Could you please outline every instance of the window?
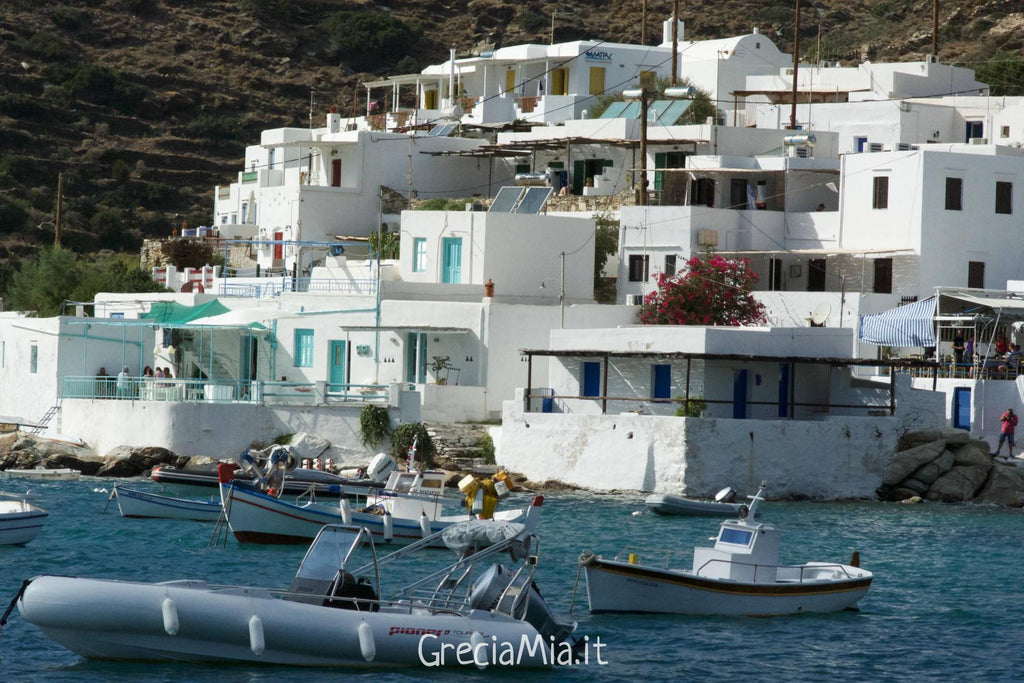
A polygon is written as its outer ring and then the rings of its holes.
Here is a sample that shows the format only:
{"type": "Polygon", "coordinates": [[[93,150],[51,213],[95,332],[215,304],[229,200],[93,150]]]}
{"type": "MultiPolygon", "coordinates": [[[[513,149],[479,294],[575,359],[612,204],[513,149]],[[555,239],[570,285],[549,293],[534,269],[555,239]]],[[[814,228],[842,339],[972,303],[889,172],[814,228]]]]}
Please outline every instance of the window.
{"type": "Polygon", "coordinates": [[[600,95],[604,94],[605,88],[605,67],[590,67],[589,74],[589,94],[594,95],[600,95]]]}
{"type": "Polygon", "coordinates": [[[854,136],[854,150],[859,153],[864,151],[865,147],[867,146],[868,138],[865,136],[854,136]]]}
{"type": "Polygon", "coordinates": [[[873,191],[872,208],[877,209],[888,209],[889,181],[889,176],[877,176],[873,178],[873,191]]]}
{"type": "Polygon", "coordinates": [[[1010,135],[1010,126],[1005,125],[1001,126],[1000,137],[1004,138],[1008,138],[1010,135]]]}
{"type": "Polygon", "coordinates": [[[568,69],[562,68],[556,68],[551,70],[550,75],[551,85],[549,91],[550,95],[568,95],[568,69]]]}
{"type": "Polygon", "coordinates": [[[966,121],[966,137],[965,142],[969,142],[971,139],[984,137],[984,125],[983,121],[966,121]]]}
{"type": "Polygon", "coordinates": [[[413,272],[424,272],[426,269],[426,238],[414,238],[413,249],[413,262],[412,266],[413,272]]]}
{"type": "Polygon", "coordinates": [[[997,181],[995,188],[995,213],[1000,214],[1012,214],[1012,199],[1013,183],[1008,181],[997,181]]]}
{"type": "Polygon", "coordinates": [[[676,273],[676,260],[677,258],[675,254],[665,255],[664,272],[665,276],[674,276],[676,273]]]}
{"type": "Polygon", "coordinates": [[[984,280],[985,262],[980,262],[972,261],[968,263],[968,281],[967,286],[970,288],[976,288],[980,289],[984,288],[984,280]]]}
{"type": "Polygon", "coordinates": [[[808,263],[808,280],[807,291],[826,291],[826,259],[810,259],[808,263]]]}
{"type": "Polygon", "coordinates": [[[276,148],[272,148],[268,150],[268,169],[273,170],[275,166],[276,156],[276,148]]]}
{"type": "Polygon", "coordinates": [[[776,258],[770,258],[768,266],[768,289],[771,291],[780,291],[783,289],[782,276],[782,259],[776,258]]]}
{"type": "Polygon", "coordinates": [[[629,269],[629,282],[645,282],[648,278],[649,257],[646,255],[630,255],[628,263],[629,269]]]}
{"type": "Polygon", "coordinates": [[[582,362],[581,375],[581,397],[586,398],[595,398],[600,396],[601,364],[595,361],[582,362]]]}
{"type": "Polygon", "coordinates": [[[32,344],[30,348],[30,366],[29,370],[31,374],[36,374],[38,370],[38,344],[32,344]]]}
{"type": "Polygon", "coordinates": [[[945,178],[945,210],[959,211],[962,210],[962,198],[963,182],[962,178],[952,177],[945,178]]]}
{"type": "Polygon", "coordinates": [[[892,293],[892,285],[893,263],[892,258],[878,258],[874,260],[874,293],[892,293]]]}
{"type": "Polygon", "coordinates": [[[651,398],[654,400],[666,400],[671,398],[671,364],[657,364],[651,366],[651,398]]]}
{"type": "Polygon", "coordinates": [[[313,367],[314,330],[308,329],[296,329],[294,332],[294,350],[293,354],[295,363],[295,367],[313,367]]]}
{"type": "Polygon", "coordinates": [[[333,159],[331,162],[331,187],[340,187],[342,178],[342,159],[333,159]]]}

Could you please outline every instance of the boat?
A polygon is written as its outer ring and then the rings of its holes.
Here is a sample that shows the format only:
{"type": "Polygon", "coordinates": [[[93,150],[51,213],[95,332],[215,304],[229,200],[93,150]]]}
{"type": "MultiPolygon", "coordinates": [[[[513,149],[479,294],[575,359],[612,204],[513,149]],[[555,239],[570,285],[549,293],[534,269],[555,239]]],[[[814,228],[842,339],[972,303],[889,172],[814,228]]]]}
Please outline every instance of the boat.
{"type": "Polygon", "coordinates": [[[81,472],[70,468],[60,468],[48,469],[41,467],[37,467],[33,469],[12,469],[4,470],[4,474],[9,476],[34,479],[55,481],[78,480],[81,476],[81,472]]]}
{"type": "MultiPolygon", "coordinates": [[[[311,492],[316,496],[332,498],[364,496],[369,488],[381,488],[390,473],[396,469],[396,463],[387,454],[379,453],[370,462],[363,477],[344,477],[320,470],[293,466],[287,469],[281,488],[282,494],[294,496],[311,492]]],[[[150,477],[161,484],[210,488],[219,488],[219,479],[217,465],[201,468],[181,468],[166,466],[154,468],[150,477]]],[[[263,451],[246,450],[237,460],[234,475],[242,484],[260,487],[261,474],[255,463],[261,458],[266,461],[288,449],[279,445],[263,451]]]]}
{"type": "Polygon", "coordinates": [[[220,500],[208,501],[186,499],[156,494],[116,484],[110,496],[116,500],[121,516],[129,518],[163,518],[202,521],[216,521],[221,517],[222,506],[220,500]]]}
{"type": "Polygon", "coordinates": [[[779,564],[780,532],[774,525],[752,521],[766,490],[763,483],[756,495],[750,497],[750,505],[741,507],[737,519],[722,521],[713,548],[695,547],[691,569],[671,568],[669,556],[664,563],[641,563],[638,553],[627,553],[609,561],[586,551],[579,557],[580,570],[585,574],[590,611],[595,613],[622,612],[717,615],[775,616],[808,612],[832,612],[853,608],[869,589],[873,574],[859,567],[859,557],[856,553],[851,564],[816,562],[787,566],[779,564]]]}
{"type": "Polygon", "coordinates": [[[25,581],[15,601],[21,616],[59,644],[89,659],[357,667],[514,665],[538,668],[564,662],[572,647],[575,625],[557,621],[534,584],[539,539],[526,527],[518,524],[485,525],[472,519],[378,559],[372,537],[364,528],[330,525],[320,529],[287,590],[214,585],[198,579],[151,583],[44,575],[25,581]],[[418,580],[390,592],[383,583],[397,571],[417,572],[418,580]],[[434,541],[436,535],[461,554],[455,562],[445,554],[417,552],[434,541]],[[496,563],[505,552],[510,565],[496,563]]]}
{"type": "Polygon", "coordinates": [[[0,500],[0,545],[18,545],[25,544],[35,539],[48,518],[48,512],[27,501],[27,495],[19,495],[2,493],[0,500]]]}
{"type": "MultiPolygon", "coordinates": [[[[241,486],[227,479],[222,483],[221,494],[225,520],[232,534],[240,543],[283,544],[306,544],[327,524],[354,524],[365,528],[380,542],[397,545],[411,543],[475,515],[467,510],[457,514],[444,515],[444,504],[455,500],[444,496],[444,472],[405,471],[392,473],[383,490],[366,498],[366,507],[353,509],[345,497],[336,504],[320,503],[312,500],[289,502],[247,486],[241,486]]],[[[496,521],[534,524],[544,498],[538,496],[528,508],[494,512],[490,515],[496,521]]],[[[221,465],[226,478],[229,465],[221,465]]]]}
{"type": "Polygon", "coordinates": [[[734,501],[736,495],[734,490],[730,487],[726,487],[717,493],[713,501],[700,500],[667,494],[651,494],[645,500],[646,507],[657,514],[670,515],[712,517],[720,516],[727,517],[737,515],[742,504],[734,501]]]}

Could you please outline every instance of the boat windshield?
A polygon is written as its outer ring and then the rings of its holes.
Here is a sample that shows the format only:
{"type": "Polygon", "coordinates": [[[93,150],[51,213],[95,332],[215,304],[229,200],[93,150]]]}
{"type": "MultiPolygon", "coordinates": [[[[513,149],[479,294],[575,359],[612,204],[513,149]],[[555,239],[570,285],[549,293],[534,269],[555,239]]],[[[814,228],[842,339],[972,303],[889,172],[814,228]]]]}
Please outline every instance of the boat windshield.
{"type": "MultiPolygon", "coordinates": [[[[364,534],[360,528],[337,525],[328,525],[322,529],[308,550],[296,573],[296,578],[331,580],[348,562],[350,557],[363,543],[364,534]]],[[[356,557],[353,561],[360,564],[356,557]]]]}
{"type": "Polygon", "coordinates": [[[719,541],[723,543],[735,544],[736,545],[748,546],[753,535],[752,531],[742,530],[723,526],[721,530],[719,541]]]}

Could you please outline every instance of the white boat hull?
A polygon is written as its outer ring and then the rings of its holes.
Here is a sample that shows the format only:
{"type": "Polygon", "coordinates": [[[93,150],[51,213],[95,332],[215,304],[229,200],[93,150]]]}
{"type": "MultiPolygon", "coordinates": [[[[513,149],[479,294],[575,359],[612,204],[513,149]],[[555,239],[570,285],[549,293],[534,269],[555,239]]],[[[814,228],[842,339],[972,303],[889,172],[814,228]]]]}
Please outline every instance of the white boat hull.
{"type": "Polygon", "coordinates": [[[201,521],[216,521],[220,518],[222,507],[219,501],[207,501],[183,499],[140,491],[121,486],[115,486],[115,496],[120,513],[123,517],[136,518],[164,518],[201,521]]]}
{"type": "MultiPolygon", "coordinates": [[[[271,544],[308,544],[325,524],[349,524],[365,527],[374,537],[375,542],[397,545],[405,545],[419,540],[429,533],[435,533],[455,523],[472,518],[467,514],[430,520],[426,534],[419,519],[392,517],[390,534],[386,531],[385,516],[351,510],[349,521],[344,519],[340,506],[314,503],[299,505],[286,502],[258,492],[230,486],[224,488],[222,497],[225,502],[225,515],[232,533],[239,542],[271,544]]],[[[500,521],[522,522],[526,516],[526,510],[498,511],[493,518],[500,521]]],[[[444,546],[439,539],[437,547],[444,546]]]]}
{"type": "Polygon", "coordinates": [[[737,516],[741,503],[733,503],[696,500],[668,494],[651,494],[645,500],[645,505],[654,512],[663,515],[673,515],[711,517],[732,517],[737,516]]]}
{"type": "Polygon", "coordinates": [[[81,476],[81,472],[70,468],[48,469],[36,468],[34,469],[9,469],[4,471],[4,474],[16,477],[55,481],[78,480],[81,476]]]}
{"type": "Polygon", "coordinates": [[[25,544],[35,539],[47,520],[49,514],[44,510],[24,501],[16,500],[0,500],[0,545],[16,545],[25,544]]]}
{"type": "MultiPolygon", "coordinates": [[[[443,664],[457,664],[454,647],[483,637],[480,660],[491,655],[491,643],[541,642],[540,634],[531,624],[487,611],[474,610],[465,615],[436,613],[386,606],[375,612],[341,609],[275,598],[266,589],[216,588],[198,580],[151,584],[42,575],[34,579],[17,602],[21,615],[62,645],[86,658],[114,660],[215,662],[247,662],[288,665],[361,667],[406,665],[417,666],[436,664],[443,644],[447,649],[443,664]]],[[[548,666],[549,650],[526,651],[519,666],[548,666]]],[[[461,663],[473,665],[467,656],[461,663]]]]}
{"type": "Polygon", "coordinates": [[[772,616],[812,612],[834,612],[854,607],[869,589],[872,578],[871,572],[847,565],[812,563],[803,566],[803,581],[799,580],[799,567],[778,567],[780,580],[772,582],[746,582],[699,577],[687,572],[595,558],[584,566],[590,610],[595,613],[610,612],[655,613],[701,615],[772,616]],[[797,571],[786,581],[790,569],[797,571]]]}

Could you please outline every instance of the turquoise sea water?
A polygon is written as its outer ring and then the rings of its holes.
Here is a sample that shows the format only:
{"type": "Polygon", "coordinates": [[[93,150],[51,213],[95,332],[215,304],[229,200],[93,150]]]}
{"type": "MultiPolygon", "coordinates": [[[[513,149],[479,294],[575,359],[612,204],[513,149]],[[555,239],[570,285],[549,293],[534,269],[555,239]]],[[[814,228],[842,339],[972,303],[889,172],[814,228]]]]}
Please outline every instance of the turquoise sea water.
{"type": "MultiPolygon", "coordinates": [[[[606,663],[540,672],[400,669],[366,672],[239,665],[131,664],[86,661],[48,639],[14,612],[0,639],[0,681],[291,681],[340,680],[408,681],[557,680],[580,681],[742,679],[749,680],[935,680],[1024,681],[1024,511],[990,507],[864,503],[766,503],[761,518],[778,525],[783,533],[783,562],[848,561],[853,550],[861,552],[862,566],[876,573],[873,585],[857,612],[764,619],[588,615],[582,579],[573,617],[579,622],[579,633],[602,639],[606,663]]],[[[226,547],[207,548],[212,525],[187,522],[121,519],[114,504],[104,513],[112,480],[81,481],[32,484],[37,503],[52,515],[38,538],[24,547],[0,547],[0,607],[5,607],[24,578],[44,573],[136,580],[205,579],[215,582],[287,587],[304,549],[240,545],[230,539],[226,547]]],[[[658,517],[642,510],[642,495],[555,494],[547,496],[541,526],[539,586],[557,615],[567,617],[580,550],[613,556],[625,546],[688,548],[705,544],[718,527],[716,520],[658,517]]],[[[16,491],[28,482],[0,482],[1,490],[16,491]]]]}

